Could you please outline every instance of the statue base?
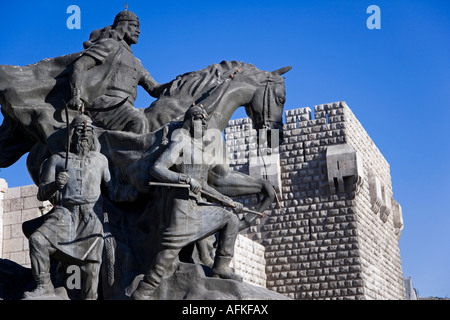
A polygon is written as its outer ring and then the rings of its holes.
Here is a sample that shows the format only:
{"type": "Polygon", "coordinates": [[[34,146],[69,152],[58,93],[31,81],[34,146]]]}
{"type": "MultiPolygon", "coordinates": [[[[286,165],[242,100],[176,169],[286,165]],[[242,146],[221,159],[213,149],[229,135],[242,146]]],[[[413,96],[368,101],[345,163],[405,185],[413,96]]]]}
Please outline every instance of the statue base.
{"type": "MultiPolygon", "coordinates": [[[[231,280],[208,277],[209,269],[198,264],[179,262],[175,271],[172,275],[164,278],[159,286],[152,295],[152,300],[291,300],[290,298],[279,293],[257,286],[248,283],[231,280]]],[[[8,260],[0,259],[0,300],[22,300],[23,292],[33,290],[35,285],[30,269],[8,260]]],[[[58,286],[55,289],[55,295],[30,298],[25,300],[71,300],[70,296],[64,287],[58,286]]],[[[126,290],[126,294],[125,299],[130,299],[131,294],[135,291],[143,275],[138,275],[129,286],[126,290]]]]}
{"type": "Polygon", "coordinates": [[[53,295],[46,295],[30,298],[26,298],[20,300],[70,300],[67,293],[66,289],[63,287],[57,287],[59,288],[55,288],[55,294],[53,295]]]}
{"type": "MultiPolygon", "coordinates": [[[[151,300],[291,300],[288,297],[265,288],[238,281],[208,277],[201,265],[181,262],[178,266],[176,271],[171,276],[164,278],[159,286],[152,295],[151,300]]],[[[130,297],[137,287],[144,275],[138,275],[127,289],[126,295],[130,297]]]]}

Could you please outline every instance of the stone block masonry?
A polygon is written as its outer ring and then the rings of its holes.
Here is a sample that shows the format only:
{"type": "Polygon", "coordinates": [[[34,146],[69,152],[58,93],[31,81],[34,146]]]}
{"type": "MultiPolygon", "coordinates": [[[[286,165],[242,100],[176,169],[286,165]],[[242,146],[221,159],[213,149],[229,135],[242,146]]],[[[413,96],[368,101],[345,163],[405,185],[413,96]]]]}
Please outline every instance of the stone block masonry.
{"type": "MultiPolygon", "coordinates": [[[[278,193],[281,205],[275,204],[266,212],[270,217],[259,220],[257,225],[243,233],[265,246],[267,287],[295,299],[405,299],[405,294],[398,241],[403,226],[400,206],[393,198],[389,164],[344,101],[316,106],[314,120],[310,108],[301,108],[287,111],[284,129],[284,142],[279,148],[279,158],[281,187],[278,193]]],[[[255,148],[250,144],[256,132],[249,129],[251,122],[247,119],[232,120],[225,134],[231,166],[236,170],[251,174],[247,160],[251,155],[250,151],[255,148]]],[[[257,200],[253,197],[236,199],[251,207],[257,200]]]]}
{"type": "Polygon", "coordinates": [[[366,295],[374,299],[403,298],[405,293],[398,242],[403,226],[401,208],[393,197],[389,165],[349,108],[344,105],[343,112],[346,121],[347,143],[363,156],[364,162],[364,170],[368,176],[362,181],[363,185],[355,200],[355,206],[359,231],[358,238],[360,245],[360,256],[362,268],[362,276],[365,281],[365,289],[366,295]],[[375,205],[375,199],[371,193],[374,181],[378,181],[377,186],[381,192],[376,200],[379,204],[375,205]]]}
{"type": "Polygon", "coordinates": [[[238,235],[235,246],[234,256],[230,265],[230,267],[234,268],[236,273],[242,276],[244,282],[257,286],[266,288],[266,279],[265,266],[266,264],[264,256],[265,248],[260,244],[242,235],[238,235]]]}
{"type": "Polygon", "coordinates": [[[37,187],[33,185],[20,187],[8,188],[5,181],[1,189],[0,202],[2,202],[0,206],[0,225],[2,232],[1,237],[0,258],[11,260],[26,267],[30,267],[29,250],[28,240],[24,235],[22,229],[22,222],[36,218],[46,213],[49,209],[51,205],[48,201],[42,202],[37,200],[37,187]]]}

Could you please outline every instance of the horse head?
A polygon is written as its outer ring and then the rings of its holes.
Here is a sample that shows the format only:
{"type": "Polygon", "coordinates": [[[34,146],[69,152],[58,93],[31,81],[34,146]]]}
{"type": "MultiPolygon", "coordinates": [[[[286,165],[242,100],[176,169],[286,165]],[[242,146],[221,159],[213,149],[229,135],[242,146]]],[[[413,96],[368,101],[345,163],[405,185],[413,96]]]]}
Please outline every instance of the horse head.
{"type": "Polygon", "coordinates": [[[246,113],[252,120],[254,129],[256,129],[259,138],[262,131],[267,138],[268,147],[272,147],[275,141],[272,141],[273,137],[278,135],[278,145],[282,143],[283,139],[283,112],[286,96],[284,77],[280,76],[287,72],[293,67],[288,66],[271,72],[262,72],[259,78],[259,84],[253,95],[251,102],[245,105],[246,113]]]}

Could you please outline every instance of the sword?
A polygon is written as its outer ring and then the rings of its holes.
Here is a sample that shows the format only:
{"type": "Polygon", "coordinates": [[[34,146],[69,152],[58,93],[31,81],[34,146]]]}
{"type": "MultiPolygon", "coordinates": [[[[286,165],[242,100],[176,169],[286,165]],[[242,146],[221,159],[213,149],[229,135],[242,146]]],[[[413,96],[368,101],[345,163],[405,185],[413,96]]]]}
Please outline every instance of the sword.
{"type": "Polygon", "coordinates": [[[69,150],[70,146],[70,127],[69,116],[68,107],[66,103],[65,104],[65,109],[67,126],[66,145],[66,152],[65,167],[65,171],[67,171],[68,167],[69,150]]]}
{"type": "MultiPolygon", "coordinates": [[[[68,107],[67,103],[64,102],[66,118],[67,131],[66,138],[66,154],[65,161],[64,172],[67,172],[68,170],[69,149],[70,147],[70,127],[69,116],[68,107]]],[[[63,206],[63,196],[61,191],[60,194],[60,205],[63,206]]]]}
{"type": "Polygon", "coordinates": [[[83,262],[87,257],[92,251],[97,244],[100,239],[101,238],[97,236],[93,242],[85,253],[81,259],[83,262]]]}
{"type": "MultiPolygon", "coordinates": [[[[190,188],[190,185],[186,184],[169,183],[159,182],[149,182],[150,187],[151,186],[163,186],[167,187],[184,188],[190,188]]],[[[200,191],[202,194],[215,200],[226,206],[234,208],[234,204],[225,201],[219,197],[206,191],[201,189],[200,191]]],[[[251,210],[247,208],[243,208],[241,212],[250,213],[263,217],[267,217],[267,215],[256,211],[251,210]]]]}

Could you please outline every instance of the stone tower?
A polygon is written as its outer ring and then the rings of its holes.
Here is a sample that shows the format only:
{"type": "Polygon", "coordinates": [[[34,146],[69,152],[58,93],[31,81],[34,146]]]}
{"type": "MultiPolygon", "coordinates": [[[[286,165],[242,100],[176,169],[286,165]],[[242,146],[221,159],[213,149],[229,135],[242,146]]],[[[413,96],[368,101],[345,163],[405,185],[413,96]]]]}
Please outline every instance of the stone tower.
{"type": "MultiPolygon", "coordinates": [[[[287,111],[284,129],[284,143],[272,155],[263,148],[259,149],[255,130],[251,129],[250,119],[232,120],[225,132],[230,164],[235,170],[270,179],[277,190],[278,200],[267,213],[269,217],[258,221],[257,225],[246,231],[246,235],[265,246],[267,287],[295,299],[405,299],[405,293],[398,241],[403,227],[401,207],[393,198],[389,164],[344,101],[316,106],[314,120],[308,107],[287,111]]],[[[250,207],[257,198],[242,198],[238,199],[250,207]]]]}

